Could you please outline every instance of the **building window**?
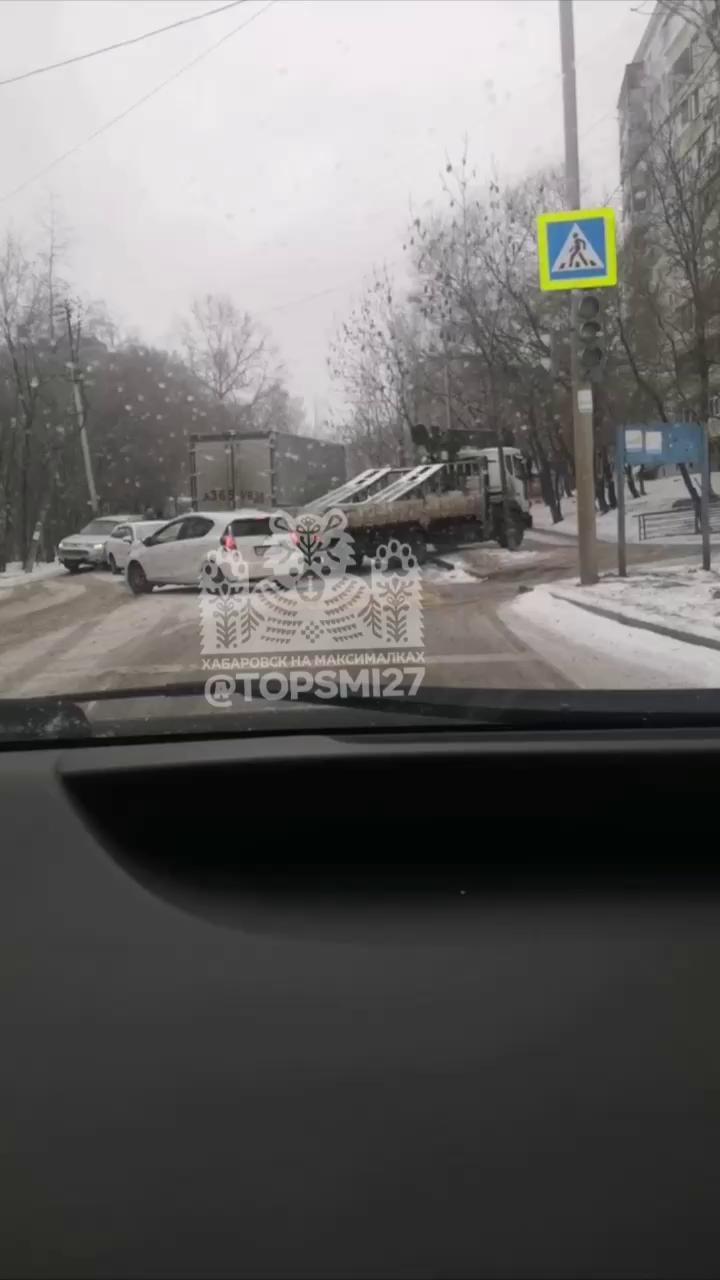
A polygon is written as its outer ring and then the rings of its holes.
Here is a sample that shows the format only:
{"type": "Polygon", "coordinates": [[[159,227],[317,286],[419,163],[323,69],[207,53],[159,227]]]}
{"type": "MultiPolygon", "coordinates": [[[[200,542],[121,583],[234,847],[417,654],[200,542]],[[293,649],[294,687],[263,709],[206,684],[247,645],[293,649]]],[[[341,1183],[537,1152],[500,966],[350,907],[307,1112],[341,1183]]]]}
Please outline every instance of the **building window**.
{"type": "Polygon", "coordinates": [[[698,139],[695,149],[695,154],[696,164],[699,169],[702,166],[707,156],[707,145],[708,139],[706,130],[698,139]]]}
{"type": "Polygon", "coordinates": [[[699,116],[700,110],[700,106],[699,89],[695,89],[691,94],[684,98],[679,107],[679,118],[681,127],[685,126],[691,121],[695,120],[699,116]]]}
{"type": "Polygon", "coordinates": [[[688,46],[679,56],[674,63],[671,70],[671,75],[678,79],[686,79],[692,72],[692,55],[691,46],[688,46]]]}

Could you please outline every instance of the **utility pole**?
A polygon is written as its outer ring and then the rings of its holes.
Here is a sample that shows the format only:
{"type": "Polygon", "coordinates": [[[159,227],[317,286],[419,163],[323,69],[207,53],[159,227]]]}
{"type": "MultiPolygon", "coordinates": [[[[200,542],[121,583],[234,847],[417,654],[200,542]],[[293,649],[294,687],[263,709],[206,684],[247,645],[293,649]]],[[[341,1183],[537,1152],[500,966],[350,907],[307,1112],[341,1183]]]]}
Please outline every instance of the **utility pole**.
{"type": "MultiPolygon", "coordinates": [[[[577,291],[571,293],[571,359],[574,449],[580,580],[582,585],[590,585],[598,581],[595,514],[592,390],[590,383],[580,380],[578,354],[578,319],[579,297],[577,291]]],[[[558,0],[559,8],[565,147],[566,207],[571,210],[580,208],[580,187],[573,8],[573,0],[558,0]]]]}
{"type": "Polygon", "coordinates": [[[69,301],[65,306],[70,358],[69,365],[73,387],[73,393],[84,465],[91,509],[95,516],[98,511],[98,501],[93,472],[85,421],[85,409],[82,391],[82,376],[78,368],[77,355],[77,345],[72,325],[72,313],[69,301]]]}

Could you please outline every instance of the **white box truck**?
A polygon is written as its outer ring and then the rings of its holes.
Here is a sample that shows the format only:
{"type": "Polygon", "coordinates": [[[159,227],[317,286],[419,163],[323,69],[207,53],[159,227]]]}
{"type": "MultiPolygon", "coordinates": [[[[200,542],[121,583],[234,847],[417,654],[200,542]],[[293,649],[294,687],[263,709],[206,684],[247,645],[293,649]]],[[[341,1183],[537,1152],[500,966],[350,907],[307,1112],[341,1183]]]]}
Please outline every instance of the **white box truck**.
{"type": "Polygon", "coordinates": [[[274,508],[294,508],[306,505],[322,494],[342,484],[347,476],[344,445],[299,435],[270,431],[249,433],[235,432],[190,436],[190,490],[193,510],[232,510],[245,507],[274,508]]]}

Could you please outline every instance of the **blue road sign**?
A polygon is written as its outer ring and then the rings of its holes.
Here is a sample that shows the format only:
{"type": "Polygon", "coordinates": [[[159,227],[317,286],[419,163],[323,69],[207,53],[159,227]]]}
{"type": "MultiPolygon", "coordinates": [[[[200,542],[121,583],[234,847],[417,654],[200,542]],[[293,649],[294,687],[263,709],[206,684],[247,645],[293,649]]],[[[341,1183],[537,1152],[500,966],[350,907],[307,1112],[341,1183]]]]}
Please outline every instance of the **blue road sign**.
{"type": "Polygon", "coordinates": [[[702,461],[705,435],[702,426],[696,423],[656,423],[652,424],[625,425],[624,429],[624,450],[627,462],[632,465],[644,465],[650,467],[688,463],[699,465],[702,461]]]}
{"type": "Polygon", "coordinates": [[[614,211],[609,209],[567,211],[540,215],[538,219],[538,248],[541,290],[547,291],[614,286],[617,282],[617,264],[614,211]]]}

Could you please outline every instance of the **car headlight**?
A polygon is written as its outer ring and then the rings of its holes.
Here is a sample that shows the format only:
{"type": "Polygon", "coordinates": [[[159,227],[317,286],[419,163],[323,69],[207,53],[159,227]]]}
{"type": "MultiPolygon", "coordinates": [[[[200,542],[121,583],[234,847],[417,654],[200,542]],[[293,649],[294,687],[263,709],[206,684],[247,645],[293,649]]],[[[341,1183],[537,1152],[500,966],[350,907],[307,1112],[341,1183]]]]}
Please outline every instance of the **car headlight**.
{"type": "Polygon", "coordinates": [[[97,544],[93,544],[93,550],[96,551],[102,551],[104,548],[105,543],[95,543],[97,544]]]}

